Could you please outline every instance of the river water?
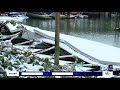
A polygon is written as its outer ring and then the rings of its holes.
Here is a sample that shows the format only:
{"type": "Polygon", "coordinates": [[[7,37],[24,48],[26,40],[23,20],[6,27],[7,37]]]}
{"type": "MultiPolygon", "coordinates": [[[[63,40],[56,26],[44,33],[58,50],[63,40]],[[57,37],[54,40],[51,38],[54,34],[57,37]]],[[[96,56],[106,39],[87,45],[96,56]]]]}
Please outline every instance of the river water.
{"type": "MultiPolygon", "coordinates": [[[[74,36],[86,39],[99,42],[110,45],[117,47],[119,47],[120,49],[120,31],[116,31],[114,30],[115,24],[115,18],[101,17],[100,18],[96,18],[80,19],[81,18],[77,19],[66,19],[60,20],[60,31],[61,33],[74,36]]],[[[50,31],[55,31],[55,20],[49,20],[33,19],[29,18],[26,22],[26,24],[31,26],[38,27],[41,29],[47,30],[50,31]]]]}

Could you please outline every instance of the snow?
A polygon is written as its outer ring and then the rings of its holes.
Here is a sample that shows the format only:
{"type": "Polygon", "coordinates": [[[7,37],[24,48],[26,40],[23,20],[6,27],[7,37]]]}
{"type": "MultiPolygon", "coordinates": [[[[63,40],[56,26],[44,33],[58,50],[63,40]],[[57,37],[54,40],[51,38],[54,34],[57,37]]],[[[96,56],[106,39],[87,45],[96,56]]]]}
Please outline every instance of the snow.
{"type": "MultiPolygon", "coordinates": [[[[93,64],[99,65],[101,65],[96,62],[94,62],[82,55],[76,52],[66,45],[62,43],[60,43],[60,47],[67,51],[73,55],[74,55],[85,61],[93,64]]],[[[43,41],[49,43],[53,44],[56,43],[52,40],[47,39],[43,39],[43,41]]]]}
{"type": "MultiPolygon", "coordinates": [[[[61,42],[60,45],[60,47],[66,50],[67,52],[68,50],[71,54],[76,56],[92,64],[94,64],[101,65],[101,66],[107,63],[108,64],[112,64],[116,65],[116,63],[119,64],[120,62],[120,58],[119,54],[120,52],[120,48],[115,47],[108,45],[97,42],[92,41],[80,38],[75,37],[62,34],[60,34],[60,40],[63,40],[62,44],[61,42]],[[66,43],[63,43],[65,39],[65,41],[66,41],[70,44],[76,48],[80,51],[85,53],[87,55],[95,58],[96,59],[98,60],[94,61],[93,61],[88,58],[84,56],[79,52],[75,51],[72,49],[71,49],[69,45],[66,45],[66,43]]],[[[31,64],[24,63],[18,66],[22,67],[22,71],[39,71],[40,68],[44,68],[40,65],[34,65],[34,66],[31,64]]],[[[45,34],[46,36],[44,37],[48,37],[47,36],[53,39],[54,39],[55,35],[55,33],[53,32],[42,30],[38,28],[31,27],[26,25],[22,25],[24,26],[29,30],[34,33],[36,32],[33,30],[38,30],[39,32],[45,34]]],[[[79,66],[75,66],[76,71],[86,71],[92,69],[92,68],[85,67],[79,66]]],[[[37,54],[35,55],[41,58],[52,58],[52,56],[39,54],[37,54]]],[[[60,65],[67,65],[73,62],[64,61],[60,60],[60,65]]],[[[54,40],[43,39],[43,41],[48,42],[53,44],[55,43],[54,40]]],[[[55,61],[53,60],[55,59],[51,59],[51,62],[55,61]]],[[[5,71],[9,71],[11,70],[5,69],[5,71]]],[[[14,46],[18,48],[20,47],[18,46],[14,46]]],[[[15,71],[15,68],[13,68],[13,71],[15,71]]],[[[21,48],[23,48],[22,45],[21,48]]],[[[117,67],[119,66],[114,66],[117,67]]]]}
{"type": "Polygon", "coordinates": [[[39,54],[34,54],[37,56],[41,58],[49,58],[49,59],[53,57],[49,55],[39,54]]]}
{"type": "Polygon", "coordinates": [[[20,45],[16,45],[15,47],[15,45],[12,47],[20,49],[24,51],[27,51],[34,52],[42,50],[43,49],[39,49],[29,48],[31,46],[20,45]]]}
{"type": "Polygon", "coordinates": [[[6,25],[10,31],[10,32],[14,33],[12,32],[22,31],[16,27],[18,26],[20,26],[16,23],[15,27],[13,24],[9,23],[6,24],[6,25]]]}
{"type": "MultiPolygon", "coordinates": [[[[97,42],[84,39],[72,36],[61,34],[60,35],[60,39],[67,41],[67,42],[75,47],[79,50],[90,56],[91,56],[97,59],[98,62],[101,63],[106,64],[104,63],[114,64],[112,63],[117,64],[115,63],[119,64],[120,64],[120,57],[119,52],[120,54],[120,48],[115,47],[108,45],[97,42]]],[[[55,37],[55,33],[53,32],[43,30],[39,29],[40,30],[36,29],[37,31],[45,34],[46,35],[50,36],[54,38],[55,37]]]]}
{"type": "Polygon", "coordinates": [[[17,18],[6,16],[0,16],[0,21],[6,22],[7,21],[13,20],[17,22],[23,22],[23,19],[19,18],[17,18]]]}
{"type": "Polygon", "coordinates": [[[34,66],[31,64],[24,63],[23,65],[26,66],[27,70],[26,68],[26,71],[39,71],[40,68],[44,68],[42,66],[38,65],[34,65],[34,66]]]}
{"type": "MultiPolygon", "coordinates": [[[[74,62],[68,61],[59,60],[59,65],[66,65],[72,63],[74,62]]],[[[54,63],[54,59],[51,59],[50,62],[54,63]]]]}
{"type": "MultiPolygon", "coordinates": [[[[76,65],[75,67],[76,71],[87,71],[93,68],[85,67],[84,67],[76,65]]],[[[61,66],[67,65],[72,63],[74,62],[68,61],[59,60],[59,65],[63,65],[61,66]]],[[[53,58],[50,62],[54,62],[53,58]]]]}

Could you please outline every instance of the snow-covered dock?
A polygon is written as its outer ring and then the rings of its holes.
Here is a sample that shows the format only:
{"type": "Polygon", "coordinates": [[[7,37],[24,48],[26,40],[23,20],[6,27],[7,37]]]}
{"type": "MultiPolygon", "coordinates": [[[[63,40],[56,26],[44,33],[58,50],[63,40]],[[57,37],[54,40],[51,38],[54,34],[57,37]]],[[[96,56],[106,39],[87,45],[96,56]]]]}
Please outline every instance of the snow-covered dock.
{"type": "MultiPolygon", "coordinates": [[[[120,48],[115,47],[108,45],[97,42],[84,39],[72,36],[61,34],[60,35],[60,44],[62,48],[68,50],[66,51],[71,51],[72,54],[85,61],[92,64],[101,65],[113,65],[115,67],[119,67],[120,63],[120,48]],[[65,48],[68,47],[67,49],[65,48]]],[[[35,36],[36,38],[38,33],[41,36],[46,38],[47,39],[52,39],[50,40],[54,41],[55,35],[55,33],[50,31],[42,30],[38,28],[33,27],[25,25],[22,26],[25,26],[27,30],[31,31],[31,33],[35,32],[37,34],[33,34],[35,39],[35,36]]]]}

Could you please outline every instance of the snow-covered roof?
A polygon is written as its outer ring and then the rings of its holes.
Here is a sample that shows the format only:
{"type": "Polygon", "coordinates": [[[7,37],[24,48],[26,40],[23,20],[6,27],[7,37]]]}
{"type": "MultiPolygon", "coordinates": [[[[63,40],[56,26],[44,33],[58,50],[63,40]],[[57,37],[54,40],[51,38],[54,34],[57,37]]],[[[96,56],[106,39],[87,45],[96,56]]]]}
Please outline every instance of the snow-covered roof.
{"type": "Polygon", "coordinates": [[[9,31],[12,33],[16,32],[21,31],[21,29],[16,27],[20,26],[16,23],[16,25],[10,24],[12,23],[8,23],[4,25],[9,29],[9,31]]]}
{"type": "Polygon", "coordinates": [[[16,22],[16,25],[10,24],[12,23],[7,23],[6,25],[10,32],[13,33],[19,31],[21,31],[21,29],[17,28],[18,24],[16,22]]]}

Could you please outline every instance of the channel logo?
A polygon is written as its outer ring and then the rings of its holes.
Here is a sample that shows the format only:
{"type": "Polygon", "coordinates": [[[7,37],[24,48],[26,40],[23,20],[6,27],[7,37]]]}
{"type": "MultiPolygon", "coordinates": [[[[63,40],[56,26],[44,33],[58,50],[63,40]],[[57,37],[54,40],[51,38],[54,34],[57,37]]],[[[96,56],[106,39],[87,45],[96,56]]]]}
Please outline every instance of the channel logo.
{"type": "Polygon", "coordinates": [[[113,71],[113,65],[108,65],[108,71],[113,71]]]}
{"type": "Polygon", "coordinates": [[[113,75],[113,65],[107,65],[109,66],[105,65],[107,66],[102,66],[101,69],[103,75],[101,76],[108,77],[112,77],[113,75]]]}
{"type": "Polygon", "coordinates": [[[109,66],[105,65],[101,67],[101,71],[113,71],[113,65],[107,65],[109,66]]]}
{"type": "Polygon", "coordinates": [[[107,71],[103,71],[102,73],[104,74],[101,76],[108,77],[112,77],[113,76],[113,72],[107,71]]]}

